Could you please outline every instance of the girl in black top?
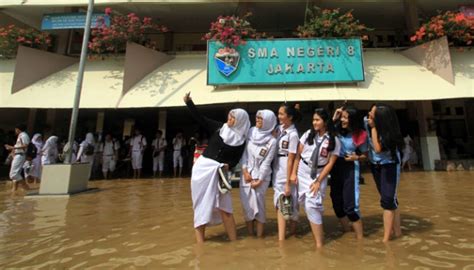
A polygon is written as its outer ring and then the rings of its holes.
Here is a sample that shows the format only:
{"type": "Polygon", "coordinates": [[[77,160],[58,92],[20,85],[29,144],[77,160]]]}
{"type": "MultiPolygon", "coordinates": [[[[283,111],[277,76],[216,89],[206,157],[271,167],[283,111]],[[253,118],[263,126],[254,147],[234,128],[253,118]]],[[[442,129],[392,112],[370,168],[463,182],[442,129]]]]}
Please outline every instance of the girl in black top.
{"type": "Polygon", "coordinates": [[[223,123],[206,118],[199,113],[188,92],[185,96],[184,100],[193,118],[211,134],[208,145],[206,149],[193,166],[191,178],[191,186],[194,215],[194,224],[197,242],[200,243],[204,241],[206,225],[215,225],[223,223],[230,240],[236,240],[236,233],[235,222],[233,216],[232,202],[230,193],[225,193],[219,192],[219,175],[218,170],[223,167],[229,170],[236,166],[240,160],[244,151],[246,139],[250,125],[249,117],[246,111],[242,109],[234,109],[229,112],[227,122],[223,123]]]}

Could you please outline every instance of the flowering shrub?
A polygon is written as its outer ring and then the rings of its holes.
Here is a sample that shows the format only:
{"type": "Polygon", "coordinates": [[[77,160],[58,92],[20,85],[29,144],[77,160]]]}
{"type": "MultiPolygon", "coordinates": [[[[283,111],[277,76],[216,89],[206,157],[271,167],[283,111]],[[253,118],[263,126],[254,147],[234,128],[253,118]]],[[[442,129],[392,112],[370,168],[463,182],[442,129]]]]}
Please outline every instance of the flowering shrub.
{"type": "Polygon", "coordinates": [[[321,9],[317,6],[312,9],[307,9],[306,14],[307,18],[304,24],[297,27],[296,35],[301,38],[320,37],[360,37],[364,40],[369,39],[364,33],[372,30],[354,18],[351,11],[341,14],[339,9],[321,9]]]}
{"type": "Polygon", "coordinates": [[[259,33],[252,27],[250,22],[247,19],[253,14],[248,13],[241,18],[237,16],[219,16],[216,21],[211,23],[210,32],[204,35],[202,39],[205,40],[211,40],[218,41],[224,45],[228,47],[237,47],[240,45],[246,45],[246,39],[256,39],[260,38],[265,37],[265,33],[259,33]]]}
{"type": "Polygon", "coordinates": [[[51,45],[51,36],[47,33],[36,30],[32,28],[28,29],[24,29],[16,26],[12,24],[6,27],[0,27],[0,57],[7,58],[13,58],[16,56],[18,48],[20,45],[43,50],[47,50],[51,45]]]}
{"type": "Polygon", "coordinates": [[[418,44],[423,43],[445,36],[447,36],[450,45],[461,46],[472,45],[474,37],[474,20],[466,18],[463,13],[457,13],[450,11],[448,11],[442,14],[432,17],[429,21],[423,24],[416,33],[416,34],[411,37],[411,41],[418,44]]]}
{"type": "Polygon", "coordinates": [[[106,8],[105,11],[106,15],[110,17],[110,26],[106,26],[104,18],[98,18],[96,28],[92,29],[90,41],[88,45],[89,50],[94,54],[120,53],[125,51],[127,42],[134,42],[149,48],[156,49],[156,43],[147,38],[147,34],[157,32],[162,33],[168,31],[166,27],[152,22],[151,17],[145,17],[142,19],[134,13],[123,15],[112,13],[111,8],[106,8]]]}

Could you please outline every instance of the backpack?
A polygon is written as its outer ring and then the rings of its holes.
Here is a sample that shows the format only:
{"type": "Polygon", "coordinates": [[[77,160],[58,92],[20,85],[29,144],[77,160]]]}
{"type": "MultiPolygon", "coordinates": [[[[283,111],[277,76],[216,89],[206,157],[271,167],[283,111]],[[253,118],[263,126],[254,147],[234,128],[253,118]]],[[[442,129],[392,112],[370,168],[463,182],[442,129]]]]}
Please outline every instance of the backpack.
{"type": "Polygon", "coordinates": [[[32,143],[30,142],[27,147],[26,152],[26,157],[31,159],[35,159],[37,155],[37,150],[36,146],[32,143]]]}
{"type": "Polygon", "coordinates": [[[84,151],[85,155],[90,156],[94,154],[94,146],[91,144],[87,144],[87,145],[84,151]]]}

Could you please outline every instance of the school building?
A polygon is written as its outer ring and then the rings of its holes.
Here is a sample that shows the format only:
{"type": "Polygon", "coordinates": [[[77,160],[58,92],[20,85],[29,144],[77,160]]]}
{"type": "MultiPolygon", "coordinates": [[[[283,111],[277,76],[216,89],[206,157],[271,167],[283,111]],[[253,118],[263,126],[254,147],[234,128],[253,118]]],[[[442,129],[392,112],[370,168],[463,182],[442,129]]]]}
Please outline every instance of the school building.
{"type": "MultiPolygon", "coordinates": [[[[148,16],[168,27],[169,32],[150,34],[149,38],[157,42],[159,51],[151,50],[136,44],[129,44],[125,53],[97,59],[89,59],[86,65],[80,108],[78,133],[111,131],[120,136],[129,135],[134,125],[139,125],[150,140],[157,128],[163,130],[169,140],[180,128],[190,137],[198,128],[189,116],[182,99],[185,93],[191,91],[193,99],[206,115],[225,121],[227,110],[237,106],[248,110],[252,118],[258,109],[266,108],[276,110],[283,101],[300,103],[304,118],[297,126],[301,132],[310,127],[312,111],[317,107],[335,108],[345,101],[364,112],[375,102],[388,103],[397,109],[402,131],[414,138],[420,166],[426,170],[443,169],[449,160],[455,162],[456,168],[474,169],[474,53],[472,48],[449,48],[446,39],[434,40],[428,48],[414,47],[410,38],[423,21],[437,14],[438,10],[463,10],[472,15],[473,5],[461,0],[377,0],[255,1],[207,0],[179,1],[153,0],[95,0],[95,11],[101,13],[108,7],[122,14],[134,13],[141,17],[148,16]],[[360,78],[344,79],[345,57],[337,57],[336,49],[349,49],[343,45],[311,46],[312,41],[304,42],[294,37],[295,29],[304,22],[306,8],[313,4],[326,8],[339,8],[343,11],[353,10],[353,15],[373,31],[368,32],[369,39],[358,51],[361,67],[360,78]],[[253,15],[250,19],[254,28],[273,37],[273,41],[256,41],[254,49],[241,52],[241,58],[234,74],[224,74],[215,63],[215,54],[201,38],[219,15],[245,14],[250,11],[253,15]],[[288,66],[285,61],[271,62],[284,56],[272,54],[274,48],[276,54],[284,52],[286,57],[301,58],[305,65],[288,66]],[[319,53],[335,59],[336,65],[304,62],[319,53]],[[252,60],[262,66],[250,71],[248,63],[252,60]],[[335,80],[324,79],[332,73],[342,77],[335,80]],[[277,75],[290,73],[295,75],[282,80],[277,75]]],[[[81,29],[48,30],[55,39],[50,53],[22,47],[15,59],[0,59],[0,128],[7,131],[19,122],[28,123],[29,132],[41,129],[45,133],[67,137],[78,69],[78,59],[83,33],[81,29]]],[[[0,4],[0,27],[12,24],[40,29],[45,15],[52,14],[85,12],[88,0],[2,0],[0,4]]]]}

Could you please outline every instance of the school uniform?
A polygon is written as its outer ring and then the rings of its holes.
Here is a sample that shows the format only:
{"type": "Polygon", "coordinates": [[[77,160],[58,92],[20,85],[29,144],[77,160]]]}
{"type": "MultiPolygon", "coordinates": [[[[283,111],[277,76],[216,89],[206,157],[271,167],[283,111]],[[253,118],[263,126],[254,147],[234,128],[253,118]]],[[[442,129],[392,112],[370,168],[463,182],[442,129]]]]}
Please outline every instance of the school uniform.
{"type": "Polygon", "coordinates": [[[51,136],[45,143],[42,149],[41,160],[42,165],[44,165],[55,164],[58,156],[58,149],[57,145],[58,137],[56,136],[51,136]]]}
{"type": "Polygon", "coordinates": [[[245,221],[251,221],[256,220],[261,223],[266,223],[265,199],[265,195],[271,180],[272,166],[272,162],[274,158],[276,149],[276,139],[272,136],[272,132],[276,124],[276,118],[273,112],[269,110],[262,110],[257,112],[263,119],[263,125],[261,129],[254,127],[250,129],[248,137],[249,139],[243,156],[241,162],[242,168],[247,170],[253,180],[262,180],[261,185],[256,188],[252,188],[250,183],[246,182],[242,174],[241,177],[239,190],[245,221]]]}
{"type": "Polygon", "coordinates": [[[159,150],[162,148],[167,146],[167,141],[163,138],[159,138],[161,139],[154,139],[152,143],[153,146],[155,150],[153,158],[153,170],[154,172],[158,171],[163,172],[164,168],[164,164],[165,150],[159,150]]]}
{"type": "MultiPolygon", "coordinates": [[[[14,149],[13,152],[13,158],[9,174],[10,179],[15,182],[15,181],[19,181],[23,180],[22,172],[23,166],[26,160],[26,149],[14,149]]],[[[26,132],[21,132],[18,136],[16,142],[14,146],[15,148],[20,147],[23,145],[27,145],[30,143],[30,139],[26,132]]]]}
{"type": "Polygon", "coordinates": [[[414,151],[413,146],[412,148],[413,141],[409,135],[403,138],[405,146],[403,150],[403,154],[402,163],[409,162],[411,163],[412,158],[414,151]]]}
{"type": "MultiPolygon", "coordinates": [[[[289,154],[296,154],[297,152],[299,140],[297,131],[294,125],[292,125],[285,130],[281,124],[277,129],[277,145],[276,154],[272,166],[273,170],[272,185],[273,183],[274,194],[273,201],[275,208],[278,208],[278,199],[284,192],[288,177],[288,170],[292,170],[292,168],[287,168],[288,158],[289,154]]],[[[299,213],[298,198],[298,191],[297,186],[291,185],[290,195],[292,198],[292,211],[291,220],[296,221],[298,220],[299,213]]]]}
{"type": "Polygon", "coordinates": [[[95,151],[95,145],[94,138],[92,133],[87,133],[86,138],[79,146],[79,151],[77,157],[80,161],[82,163],[90,163],[91,165],[91,171],[94,165],[94,153],[93,153],[89,155],[86,153],[88,147],[93,146],[95,151]]]}
{"type": "Polygon", "coordinates": [[[182,147],[184,146],[184,138],[174,138],[172,143],[173,145],[173,164],[174,168],[181,167],[182,169],[183,165],[183,158],[181,154],[182,147]]]}
{"type": "Polygon", "coordinates": [[[359,153],[366,153],[368,150],[367,133],[364,131],[359,131],[355,136],[353,132],[343,135],[337,135],[341,143],[341,150],[338,158],[331,172],[331,190],[330,195],[335,213],[338,218],[342,218],[347,216],[350,221],[355,222],[361,218],[359,202],[360,192],[359,186],[360,170],[360,163],[358,160],[354,161],[346,161],[345,156],[358,152],[359,153]]]}
{"type": "Polygon", "coordinates": [[[115,171],[117,155],[117,153],[120,148],[120,146],[117,141],[113,140],[111,141],[106,141],[101,144],[102,160],[102,172],[109,172],[107,171],[113,172],[115,171]]]}
{"type": "Polygon", "coordinates": [[[327,186],[327,177],[320,179],[320,187],[316,194],[311,193],[310,188],[311,184],[317,179],[324,168],[329,162],[331,157],[340,155],[341,144],[337,136],[335,139],[335,146],[332,151],[328,151],[330,140],[329,134],[327,133],[322,136],[316,135],[311,146],[307,141],[310,131],[309,129],[301,137],[300,142],[303,146],[303,150],[301,153],[301,158],[298,165],[298,194],[299,204],[304,207],[307,216],[309,221],[314,224],[322,224],[322,218],[324,210],[323,203],[327,186]],[[313,175],[312,174],[312,167],[316,165],[313,175]],[[317,164],[312,164],[316,162],[317,158],[317,164]]]}
{"type": "Polygon", "coordinates": [[[132,167],[134,170],[138,170],[142,169],[143,154],[147,144],[146,138],[142,135],[137,135],[132,138],[130,142],[130,146],[132,147],[131,151],[131,155],[132,167]]]}
{"type": "Polygon", "coordinates": [[[41,134],[35,134],[33,137],[32,142],[35,146],[36,147],[37,153],[36,157],[32,160],[31,161],[31,166],[28,175],[29,176],[37,178],[40,178],[42,169],[41,164],[41,153],[40,155],[43,145],[43,141],[39,139],[41,138],[41,134]]]}
{"type": "Polygon", "coordinates": [[[239,163],[245,148],[245,141],[250,125],[247,113],[241,109],[236,109],[232,111],[236,119],[236,125],[230,128],[226,124],[203,117],[198,111],[191,99],[186,104],[193,118],[211,135],[208,146],[201,156],[197,160],[192,169],[191,182],[191,187],[194,216],[194,228],[204,225],[216,225],[222,223],[221,217],[219,210],[232,214],[233,212],[231,195],[229,192],[222,194],[218,188],[219,180],[218,169],[228,163],[230,170],[239,163]]]}
{"type": "Polygon", "coordinates": [[[368,137],[369,147],[369,160],[373,176],[376,183],[377,190],[381,196],[380,204],[383,209],[388,210],[394,210],[398,208],[398,202],[397,195],[400,178],[400,153],[398,149],[394,157],[390,150],[384,149],[383,141],[381,141],[382,147],[382,152],[378,153],[375,152],[372,140],[367,118],[364,118],[364,122],[366,130],[369,135],[368,137]]]}

